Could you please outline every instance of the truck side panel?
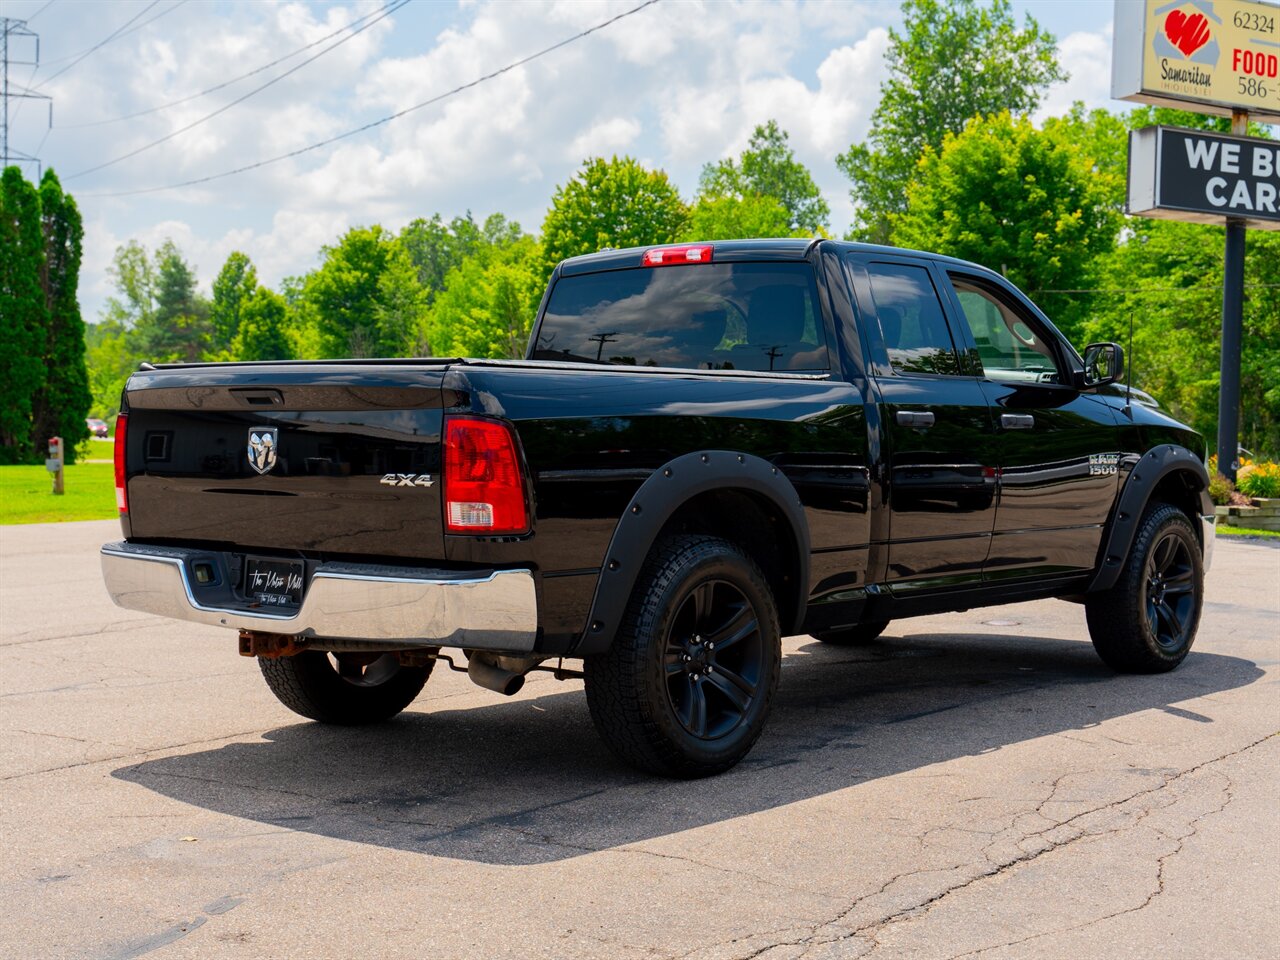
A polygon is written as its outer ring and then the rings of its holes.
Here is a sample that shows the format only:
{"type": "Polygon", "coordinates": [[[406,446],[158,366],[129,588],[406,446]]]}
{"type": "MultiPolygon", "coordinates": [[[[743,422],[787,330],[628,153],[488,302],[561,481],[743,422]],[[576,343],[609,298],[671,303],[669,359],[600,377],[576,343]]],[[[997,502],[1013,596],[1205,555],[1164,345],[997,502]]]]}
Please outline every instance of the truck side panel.
{"type": "Polygon", "coordinates": [[[811,600],[865,585],[871,486],[865,398],[856,386],[834,379],[636,373],[622,369],[556,371],[550,367],[459,367],[452,368],[445,389],[466,411],[504,417],[515,422],[534,483],[536,522],[529,541],[446,537],[446,555],[451,562],[503,565],[532,559],[542,576],[543,627],[551,647],[580,636],[607,545],[632,495],[654,470],[684,454],[712,449],[748,452],[777,465],[794,485],[804,506],[811,542],[811,600]]]}

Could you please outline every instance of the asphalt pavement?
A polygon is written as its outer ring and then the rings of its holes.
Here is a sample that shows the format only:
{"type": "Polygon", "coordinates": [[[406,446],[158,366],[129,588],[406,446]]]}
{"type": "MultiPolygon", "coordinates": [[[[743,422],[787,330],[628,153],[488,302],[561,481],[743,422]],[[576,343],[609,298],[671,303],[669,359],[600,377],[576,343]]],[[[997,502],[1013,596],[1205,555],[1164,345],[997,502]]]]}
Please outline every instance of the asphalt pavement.
{"type": "Polygon", "coordinates": [[[741,767],[718,778],[686,783],[645,778],[614,761],[594,735],[580,683],[537,676],[509,700],[441,670],[406,714],[378,728],[330,729],[304,721],[276,702],[230,631],[163,620],[113,607],[100,581],[97,545],[119,535],[115,522],[0,527],[0,957],[75,958],[725,958],[1275,958],[1280,947],[1280,548],[1220,539],[1196,649],[1177,672],[1160,676],[1116,677],[1092,653],[1079,605],[1049,600],[899,622],[875,645],[845,651],[802,637],[787,638],[781,689],[765,735],[741,767]]]}

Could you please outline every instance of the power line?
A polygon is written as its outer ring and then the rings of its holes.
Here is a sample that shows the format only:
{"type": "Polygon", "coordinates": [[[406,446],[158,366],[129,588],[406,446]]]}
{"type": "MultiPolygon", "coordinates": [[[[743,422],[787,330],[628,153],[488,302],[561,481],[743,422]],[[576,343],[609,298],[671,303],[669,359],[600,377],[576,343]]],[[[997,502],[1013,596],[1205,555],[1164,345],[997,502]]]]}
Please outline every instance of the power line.
{"type": "MultiPolygon", "coordinates": [[[[101,41],[86,50],[74,58],[71,63],[39,83],[34,89],[39,89],[73,68],[89,56],[108,43],[132,31],[127,29],[158,4],[161,0],[153,0],[150,4],[123,24],[101,41]]],[[[179,0],[175,4],[146,21],[137,25],[134,29],[139,29],[172,12],[187,2],[187,0],[179,0]]],[[[62,62],[56,59],[53,63],[62,62]]]]}
{"type": "Polygon", "coordinates": [[[286,71],[208,114],[160,138],[112,159],[69,175],[66,179],[71,180],[101,170],[138,155],[164,143],[225,112],[231,108],[284,79],[336,48],[349,41],[407,4],[410,0],[397,0],[386,7],[374,18],[322,50],[286,71]]]}
{"type": "Polygon", "coordinates": [[[37,11],[25,19],[28,23],[36,18],[56,2],[56,0],[47,0],[37,11]]]}
{"type": "Polygon", "coordinates": [[[381,11],[375,10],[350,22],[337,30],[270,62],[238,76],[196,93],[136,112],[116,117],[76,124],[57,126],[61,130],[80,129],[116,123],[156,113],[211,94],[278,65],[355,27],[381,11]]]}
{"type": "Polygon", "coordinates": [[[397,112],[341,134],[295,150],[220,173],[177,183],[154,187],[122,191],[80,195],[84,197],[105,198],[140,195],[202,184],[253,170],[316,150],[385,124],[430,105],[451,97],[544,56],[656,4],[661,0],[646,0],[641,4],[570,37],[485,75],[397,112]]]}

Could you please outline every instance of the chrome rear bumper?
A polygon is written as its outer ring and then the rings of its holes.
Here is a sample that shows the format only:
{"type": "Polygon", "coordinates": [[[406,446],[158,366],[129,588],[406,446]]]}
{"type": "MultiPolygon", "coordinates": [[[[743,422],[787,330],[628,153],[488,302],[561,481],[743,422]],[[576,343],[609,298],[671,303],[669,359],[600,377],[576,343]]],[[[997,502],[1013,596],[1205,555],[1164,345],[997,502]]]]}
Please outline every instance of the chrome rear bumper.
{"type": "Polygon", "coordinates": [[[192,560],[209,557],[209,552],[117,542],[104,545],[101,550],[103,577],[110,596],[119,607],[216,626],[313,638],[395,641],[406,646],[443,646],[528,653],[534,649],[537,631],[537,603],[533,576],[529,569],[467,572],[324,562],[316,568],[299,609],[290,610],[233,604],[210,605],[200,602],[193,587],[192,560]]]}

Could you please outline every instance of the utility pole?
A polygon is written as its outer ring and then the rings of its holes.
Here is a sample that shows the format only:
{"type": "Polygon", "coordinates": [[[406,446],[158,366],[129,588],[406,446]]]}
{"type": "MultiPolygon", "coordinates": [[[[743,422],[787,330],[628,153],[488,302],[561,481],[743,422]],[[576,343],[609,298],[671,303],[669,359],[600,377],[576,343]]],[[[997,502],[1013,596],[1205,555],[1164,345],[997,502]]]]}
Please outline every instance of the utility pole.
{"type": "MultiPolygon", "coordinates": [[[[1224,270],[1218,435],[1217,439],[1218,471],[1235,483],[1239,466],[1238,444],[1240,397],[1245,245],[1245,222],[1228,217],[1225,228],[1224,270]]],[[[1232,110],[1232,135],[1246,136],[1248,132],[1248,113],[1244,110],[1232,110]]]]}
{"type": "Polygon", "coordinates": [[[44,100],[49,103],[49,124],[51,127],[52,100],[50,96],[36,93],[26,87],[11,84],[9,75],[11,66],[39,66],[39,36],[28,28],[25,21],[5,17],[0,19],[0,101],[0,168],[15,162],[28,162],[37,164],[37,182],[42,172],[38,158],[10,148],[10,101],[16,99],[44,100]],[[31,40],[34,44],[33,60],[13,59],[11,53],[11,39],[15,47],[21,40],[31,40]]]}
{"type": "Polygon", "coordinates": [[[617,331],[613,331],[595,335],[588,337],[588,340],[598,342],[597,362],[602,361],[602,355],[605,344],[617,341],[616,335],[617,331]]]}

